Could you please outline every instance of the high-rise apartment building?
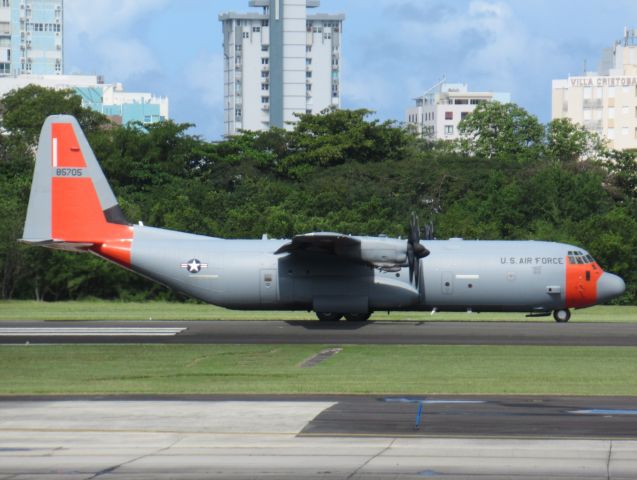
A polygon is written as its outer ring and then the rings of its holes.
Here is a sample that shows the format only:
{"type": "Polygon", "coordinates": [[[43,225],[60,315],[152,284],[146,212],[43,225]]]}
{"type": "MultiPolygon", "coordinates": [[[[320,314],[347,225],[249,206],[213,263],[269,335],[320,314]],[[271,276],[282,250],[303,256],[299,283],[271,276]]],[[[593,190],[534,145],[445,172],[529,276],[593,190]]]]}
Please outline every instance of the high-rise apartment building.
{"type": "Polygon", "coordinates": [[[218,19],[223,23],[224,67],[224,109],[225,135],[233,135],[242,130],[266,130],[272,126],[289,128],[290,123],[297,120],[294,114],[317,113],[331,106],[340,107],[340,77],[342,25],[345,18],[343,14],[308,14],[308,9],[318,7],[321,0],[250,0],[249,5],[262,10],[254,13],[222,13],[218,19]]]}
{"type": "Polygon", "coordinates": [[[566,79],[552,80],[552,119],[568,118],[590,130],[606,137],[611,148],[620,150],[637,148],[637,30],[625,29],[623,39],[604,51],[597,72],[586,72],[580,76],[570,76],[566,79]]]}
{"type": "Polygon", "coordinates": [[[420,97],[415,98],[415,106],[406,110],[406,123],[417,133],[424,138],[432,140],[453,140],[459,138],[458,124],[482,102],[489,101],[498,101],[504,103],[510,102],[510,94],[506,93],[486,92],[470,92],[467,84],[446,83],[442,81],[432,87],[420,97]]]}
{"type": "Polygon", "coordinates": [[[64,69],[63,50],[63,34],[64,30],[63,13],[63,0],[0,0],[0,75],[21,75],[25,74],[44,75],[63,74],[64,69]]]}

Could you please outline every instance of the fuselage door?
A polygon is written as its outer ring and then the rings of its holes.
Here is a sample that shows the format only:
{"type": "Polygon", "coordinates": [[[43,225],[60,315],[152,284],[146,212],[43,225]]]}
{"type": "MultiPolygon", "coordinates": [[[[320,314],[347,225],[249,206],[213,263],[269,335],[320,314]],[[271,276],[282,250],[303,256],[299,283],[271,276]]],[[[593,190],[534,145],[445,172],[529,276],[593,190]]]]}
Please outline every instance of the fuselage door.
{"type": "Polygon", "coordinates": [[[451,295],[453,292],[453,273],[451,272],[442,272],[442,293],[447,295],[451,295]]]}
{"type": "Polygon", "coordinates": [[[261,304],[272,304],[278,302],[278,293],[277,270],[271,269],[264,269],[260,271],[260,286],[261,304]]]}

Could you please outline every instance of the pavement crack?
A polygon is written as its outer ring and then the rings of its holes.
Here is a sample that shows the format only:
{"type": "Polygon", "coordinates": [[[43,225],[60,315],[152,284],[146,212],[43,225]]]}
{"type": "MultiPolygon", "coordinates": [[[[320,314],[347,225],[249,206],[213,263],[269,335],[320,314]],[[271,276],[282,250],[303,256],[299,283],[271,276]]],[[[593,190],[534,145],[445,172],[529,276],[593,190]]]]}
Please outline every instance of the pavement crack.
{"type": "Polygon", "coordinates": [[[149,457],[159,454],[162,452],[170,449],[183,440],[183,438],[179,437],[169,445],[158,449],[148,453],[131,459],[122,463],[102,470],[87,478],[86,480],[93,480],[99,477],[104,475],[109,474],[120,468],[124,466],[143,459],[149,457]]]}
{"type": "Polygon", "coordinates": [[[397,439],[395,437],[390,443],[389,445],[384,448],[384,449],[377,453],[366,461],[347,477],[347,480],[349,480],[355,477],[358,473],[360,471],[364,468],[371,462],[375,459],[387,452],[388,450],[392,448],[397,439]]]}
{"type": "Polygon", "coordinates": [[[607,462],[607,480],[610,480],[611,478],[610,467],[612,455],[613,442],[614,441],[610,440],[608,455],[607,462]]]}

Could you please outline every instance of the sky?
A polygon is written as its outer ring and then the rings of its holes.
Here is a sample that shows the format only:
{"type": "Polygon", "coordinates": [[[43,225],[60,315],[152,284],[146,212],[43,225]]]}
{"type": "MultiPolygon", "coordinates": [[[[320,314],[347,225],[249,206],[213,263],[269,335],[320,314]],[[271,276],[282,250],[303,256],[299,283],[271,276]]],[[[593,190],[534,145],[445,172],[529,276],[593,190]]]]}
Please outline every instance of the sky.
{"type": "MultiPolygon", "coordinates": [[[[373,0],[321,0],[320,13],[345,13],[341,68],[341,104],[343,108],[366,108],[374,111],[378,119],[403,121],[406,108],[413,106],[413,100],[444,77],[451,83],[467,83],[472,91],[509,92],[513,101],[545,122],[550,120],[551,80],[581,74],[585,68],[595,71],[602,52],[623,36],[624,27],[637,28],[637,0],[373,0]]],[[[127,91],[141,91],[169,97],[171,118],[177,122],[196,124],[190,132],[211,140],[219,140],[223,134],[223,51],[220,12],[249,12],[248,0],[77,0],[65,0],[65,74],[103,74],[107,83],[122,82],[127,91]]]]}

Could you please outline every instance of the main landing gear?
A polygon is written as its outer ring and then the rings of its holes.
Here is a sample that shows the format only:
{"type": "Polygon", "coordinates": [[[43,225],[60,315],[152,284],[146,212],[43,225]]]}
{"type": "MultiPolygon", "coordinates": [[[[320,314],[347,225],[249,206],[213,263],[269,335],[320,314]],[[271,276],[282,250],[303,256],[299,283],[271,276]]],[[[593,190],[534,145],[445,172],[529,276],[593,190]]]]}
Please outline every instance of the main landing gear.
{"type": "Polygon", "coordinates": [[[571,312],[567,309],[560,309],[553,312],[553,316],[556,322],[560,323],[564,323],[568,322],[571,316],[571,312]]]}
{"type": "Polygon", "coordinates": [[[366,321],[370,318],[372,312],[364,313],[346,313],[346,314],[330,312],[316,312],[319,321],[326,322],[335,322],[340,320],[344,316],[347,321],[357,322],[361,322],[366,321]]]}

